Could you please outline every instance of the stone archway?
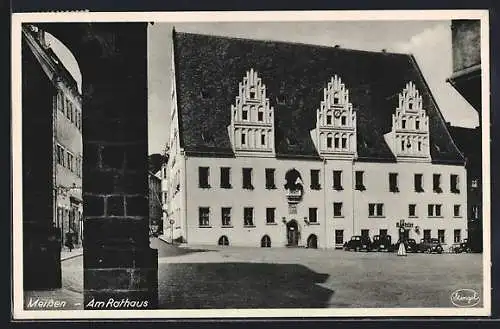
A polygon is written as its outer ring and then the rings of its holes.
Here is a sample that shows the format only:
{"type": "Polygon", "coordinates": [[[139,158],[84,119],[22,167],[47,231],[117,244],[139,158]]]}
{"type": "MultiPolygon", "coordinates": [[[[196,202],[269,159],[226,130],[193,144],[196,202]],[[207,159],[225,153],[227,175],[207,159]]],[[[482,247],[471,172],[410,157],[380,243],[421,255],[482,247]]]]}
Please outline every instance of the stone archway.
{"type": "MultiPolygon", "coordinates": [[[[82,75],[82,106],[83,168],[84,234],[84,306],[89,300],[105,301],[112,297],[116,300],[132,295],[141,300],[148,300],[149,309],[157,306],[157,251],[149,247],[148,221],[147,146],[147,23],[36,23],[37,27],[50,33],[68,47],[78,61],[82,75]]],[[[50,228],[53,218],[45,216],[24,217],[23,240],[34,241],[34,247],[24,252],[24,274],[41,266],[35,262],[37,256],[51,238],[50,228]]],[[[56,273],[57,269],[51,272],[48,268],[46,273],[56,273]]],[[[33,282],[35,290],[39,282],[33,282]]],[[[47,110],[47,116],[51,116],[51,112],[47,110]]],[[[60,261],[52,266],[60,266],[60,261]]]]}
{"type": "Polygon", "coordinates": [[[295,219],[293,219],[288,222],[286,226],[287,228],[287,246],[291,247],[295,247],[299,245],[298,244],[300,239],[300,233],[298,223],[295,219]]]}

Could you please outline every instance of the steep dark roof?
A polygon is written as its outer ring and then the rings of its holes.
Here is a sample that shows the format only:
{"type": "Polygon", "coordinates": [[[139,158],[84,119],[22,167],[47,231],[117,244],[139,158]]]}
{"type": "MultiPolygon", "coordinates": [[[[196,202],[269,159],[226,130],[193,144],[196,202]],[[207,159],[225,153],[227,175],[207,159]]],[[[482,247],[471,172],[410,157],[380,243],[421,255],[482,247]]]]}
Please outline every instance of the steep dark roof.
{"type": "Polygon", "coordinates": [[[465,158],[472,159],[475,161],[482,160],[482,140],[481,129],[480,127],[474,128],[469,128],[454,126],[448,126],[448,129],[456,145],[465,158]]]}
{"type": "Polygon", "coordinates": [[[238,93],[238,85],[251,67],[255,69],[266,86],[269,99],[275,110],[275,135],[277,156],[297,158],[306,157],[319,158],[309,132],[316,127],[316,112],[323,97],[323,89],[334,74],[338,74],[349,90],[350,99],[357,113],[357,135],[358,161],[396,161],[385,141],[383,135],[391,130],[392,119],[398,100],[398,95],[409,80],[413,81],[423,97],[423,104],[430,119],[431,155],[434,162],[449,163],[463,163],[463,158],[453,143],[441,115],[420,72],[412,55],[362,51],[293,43],[253,40],[174,32],[174,52],[180,137],[181,145],[188,154],[234,156],[226,128],[231,122],[230,109],[238,93]],[[286,96],[286,104],[278,104],[277,97],[286,96]]]}

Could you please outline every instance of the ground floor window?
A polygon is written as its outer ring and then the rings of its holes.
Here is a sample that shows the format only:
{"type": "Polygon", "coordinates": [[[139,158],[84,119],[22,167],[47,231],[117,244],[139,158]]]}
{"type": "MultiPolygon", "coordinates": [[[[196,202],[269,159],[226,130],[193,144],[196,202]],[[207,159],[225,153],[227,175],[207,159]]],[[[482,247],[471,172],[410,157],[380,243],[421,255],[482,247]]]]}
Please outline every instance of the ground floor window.
{"type": "Polygon", "coordinates": [[[445,230],[441,230],[443,229],[439,230],[438,231],[438,239],[440,243],[445,243],[445,230]]]}
{"type": "Polygon", "coordinates": [[[460,243],[461,239],[461,230],[459,229],[455,229],[454,232],[454,243],[460,243]]]}
{"type": "Polygon", "coordinates": [[[431,238],[431,230],[427,229],[426,228],[423,232],[423,236],[424,240],[430,240],[431,238]]]}
{"type": "Polygon", "coordinates": [[[271,247],[271,240],[269,236],[268,235],[264,235],[261,240],[261,247],[271,247]]]}
{"type": "Polygon", "coordinates": [[[308,237],[307,242],[307,247],[310,248],[316,249],[317,247],[317,236],[314,234],[312,234],[308,237]]]}
{"type": "Polygon", "coordinates": [[[245,207],[244,210],[244,226],[253,226],[253,208],[249,207],[245,207]]]}
{"type": "Polygon", "coordinates": [[[367,229],[362,229],[361,232],[361,236],[365,237],[369,237],[369,230],[367,229]]]}
{"type": "Polygon", "coordinates": [[[229,241],[227,237],[228,236],[221,236],[218,241],[218,245],[223,246],[227,246],[229,245],[229,241]]]}
{"type": "Polygon", "coordinates": [[[343,244],[344,242],[344,231],[342,230],[335,230],[335,244],[343,244]]]}
{"type": "Polygon", "coordinates": [[[207,207],[199,207],[199,225],[200,227],[204,227],[209,226],[209,208],[207,207]]]}

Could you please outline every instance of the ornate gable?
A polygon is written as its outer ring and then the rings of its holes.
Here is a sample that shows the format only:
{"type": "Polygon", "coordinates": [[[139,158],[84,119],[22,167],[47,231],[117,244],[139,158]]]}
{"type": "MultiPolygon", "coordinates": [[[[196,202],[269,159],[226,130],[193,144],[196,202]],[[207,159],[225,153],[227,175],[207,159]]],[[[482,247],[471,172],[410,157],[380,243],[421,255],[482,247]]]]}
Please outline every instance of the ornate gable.
{"type": "Polygon", "coordinates": [[[349,92],[344,83],[342,83],[341,78],[335,75],[328,83],[324,90],[324,98],[321,102],[320,107],[317,111],[316,129],[312,131],[312,136],[319,154],[322,156],[332,158],[351,158],[355,157],[357,152],[356,129],[356,114],[349,99],[349,92]]]}
{"type": "Polygon", "coordinates": [[[274,109],[269,105],[269,100],[266,96],[266,88],[256,72],[251,68],[243,79],[239,84],[239,93],[236,97],[235,102],[231,107],[231,123],[228,130],[233,150],[236,156],[243,156],[247,155],[254,156],[274,156],[275,152],[274,141],[274,109]]]}
{"type": "Polygon", "coordinates": [[[409,81],[399,95],[399,102],[395,112],[392,116],[392,132],[386,136],[386,140],[391,148],[398,161],[431,161],[429,143],[429,119],[422,104],[422,98],[414,83],[409,81]]]}

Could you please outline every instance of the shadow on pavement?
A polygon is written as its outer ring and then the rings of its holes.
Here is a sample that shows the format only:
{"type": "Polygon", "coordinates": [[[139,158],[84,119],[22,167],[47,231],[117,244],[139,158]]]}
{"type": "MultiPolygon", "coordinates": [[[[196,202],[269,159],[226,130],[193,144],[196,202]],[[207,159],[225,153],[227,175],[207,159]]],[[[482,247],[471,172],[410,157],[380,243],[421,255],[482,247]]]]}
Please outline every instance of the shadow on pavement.
{"type": "Polygon", "coordinates": [[[325,308],[335,291],[316,285],[326,281],[329,275],[317,273],[302,265],[290,264],[248,263],[186,263],[182,264],[164,264],[160,270],[159,285],[159,309],[194,309],[251,308],[325,308]]]}
{"type": "Polygon", "coordinates": [[[150,240],[150,247],[158,250],[158,257],[169,257],[180,256],[188,254],[201,252],[216,251],[214,250],[203,249],[199,249],[184,247],[180,247],[177,245],[173,245],[156,238],[150,240]]]}

